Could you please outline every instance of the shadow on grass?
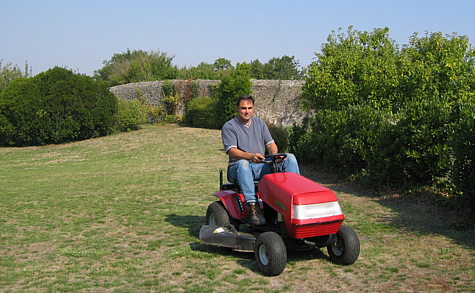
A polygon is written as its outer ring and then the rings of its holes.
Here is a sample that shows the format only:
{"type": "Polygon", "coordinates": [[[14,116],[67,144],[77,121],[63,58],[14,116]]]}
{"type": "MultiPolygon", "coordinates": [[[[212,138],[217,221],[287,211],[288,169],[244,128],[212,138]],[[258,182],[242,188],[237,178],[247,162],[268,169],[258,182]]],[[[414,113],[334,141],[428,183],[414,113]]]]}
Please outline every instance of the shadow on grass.
{"type": "MultiPolygon", "coordinates": [[[[241,264],[249,263],[254,257],[253,253],[239,252],[233,250],[229,248],[222,247],[204,244],[200,242],[194,242],[189,244],[192,250],[201,252],[208,253],[225,256],[231,256],[239,259],[236,261],[241,264]]],[[[199,238],[199,232],[203,224],[205,224],[206,218],[205,216],[195,216],[191,215],[185,216],[175,214],[167,215],[165,221],[177,227],[187,228],[190,236],[194,237],[199,238]]],[[[242,265],[246,267],[248,265],[242,265]]]]}
{"type": "Polygon", "coordinates": [[[173,225],[173,226],[187,228],[189,232],[189,235],[198,238],[199,236],[199,231],[202,225],[204,225],[206,218],[205,216],[199,216],[191,215],[185,216],[174,214],[170,214],[172,215],[167,215],[165,221],[173,225]]]}
{"type": "MultiPolygon", "coordinates": [[[[204,244],[200,242],[194,242],[189,244],[191,250],[212,254],[218,256],[232,257],[236,259],[236,263],[245,268],[249,269],[258,274],[264,275],[260,271],[255,261],[255,257],[253,252],[243,252],[235,251],[229,248],[222,247],[204,244]]],[[[183,216],[175,214],[166,215],[165,221],[177,227],[187,228],[190,236],[199,238],[199,231],[205,222],[205,216],[195,216],[191,215],[187,216],[183,216]]],[[[291,265],[296,262],[307,261],[314,259],[324,259],[330,262],[330,258],[319,249],[303,251],[288,251],[288,263],[291,265]]]]}
{"type": "Polygon", "coordinates": [[[428,235],[443,235],[454,240],[458,244],[475,251],[475,229],[465,230],[459,228],[462,217],[455,212],[439,207],[428,201],[414,196],[389,196],[383,197],[373,190],[364,188],[355,183],[340,179],[336,176],[330,175],[320,171],[314,171],[306,168],[302,168],[302,175],[314,181],[324,185],[336,192],[340,192],[350,194],[355,196],[368,198],[370,200],[389,208],[394,211],[396,216],[387,217],[382,219],[384,221],[403,231],[413,234],[428,235]]]}
{"type": "MultiPolygon", "coordinates": [[[[257,265],[255,257],[254,252],[243,252],[235,251],[229,248],[225,248],[211,245],[207,245],[200,243],[190,243],[190,248],[195,251],[201,251],[199,252],[209,253],[218,256],[231,257],[235,259],[236,263],[242,267],[250,270],[259,275],[265,276],[260,270],[257,265]]],[[[330,265],[332,262],[329,256],[323,253],[322,249],[314,249],[316,250],[300,251],[287,251],[287,260],[288,262],[286,268],[289,269],[297,263],[309,261],[317,259],[320,260],[320,259],[328,261],[330,265]]]]}
{"type": "MultiPolygon", "coordinates": [[[[304,263],[316,259],[323,259],[328,261],[328,263],[332,263],[331,262],[330,258],[326,255],[319,249],[308,251],[288,251],[287,256],[287,261],[286,270],[290,270],[297,263],[303,263],[303,267],[306,267],[304,263]]],[[[236,261],[239,265],[250,270],[259,275],[265,276],[260,270],[257,265],[256,259],[255,258],[254,253],[243,253],[243,255],[240,259],[236,261]]],[[[313,262],[310,266],[314,266],[313,262]]]]}

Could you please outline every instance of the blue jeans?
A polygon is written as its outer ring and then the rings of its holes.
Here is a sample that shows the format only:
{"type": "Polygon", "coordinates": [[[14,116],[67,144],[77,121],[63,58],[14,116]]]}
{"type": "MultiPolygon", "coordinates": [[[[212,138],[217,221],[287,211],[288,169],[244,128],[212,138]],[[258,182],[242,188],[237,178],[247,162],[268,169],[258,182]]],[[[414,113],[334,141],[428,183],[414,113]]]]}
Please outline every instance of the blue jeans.
{"type": "MultiPolygon", "coordinates": [[[[228,180],[233,183],[238,183],[243,193],[246,204],[257,202],[257,196],[255,190],[254,181],[258,181],[265,175],[271,173],[270,167],[263,163],[254,163],[247,160],[239,160],[228,169],[228,180]]],[[[287,154],[286,161],[277,165],[279,172],[291,172],[300,174],[297,160],[293,154],[287,154]]]]}

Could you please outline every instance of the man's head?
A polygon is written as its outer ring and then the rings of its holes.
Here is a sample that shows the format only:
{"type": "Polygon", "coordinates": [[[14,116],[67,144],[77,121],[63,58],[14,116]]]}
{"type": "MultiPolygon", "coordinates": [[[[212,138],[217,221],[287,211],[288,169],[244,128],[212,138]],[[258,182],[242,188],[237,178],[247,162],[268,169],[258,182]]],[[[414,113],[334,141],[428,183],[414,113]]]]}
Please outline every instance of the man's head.
{"type": "Polygon", "coordinates": [[[240,96],[237,100],[237,107],[241,106],[240,105],[240,102],[244,100],[247,100],[252,102],[253,105],[254,103],[254,98],[250,95],[244,95],[240,96]]]}
{"type": "Polygon", "coordinates": [[[238,120],[243,123],[248,124],[250,120],[253,115],[254,98],[250,95],[243,95],[238,98],[237,102],[238,120]]]}

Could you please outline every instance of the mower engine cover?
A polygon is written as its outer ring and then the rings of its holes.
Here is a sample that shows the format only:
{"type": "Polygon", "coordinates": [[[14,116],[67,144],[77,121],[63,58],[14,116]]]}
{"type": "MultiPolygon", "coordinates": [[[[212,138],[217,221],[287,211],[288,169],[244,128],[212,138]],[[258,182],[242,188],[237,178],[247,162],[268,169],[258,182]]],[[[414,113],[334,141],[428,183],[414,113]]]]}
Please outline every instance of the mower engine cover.
{"type": "Polygon", "coordinates": [[[336,197],[332,190],[322,186],[313,181],[295,173],[287,173],[286,172],[269,174],[264,176],[259,183],[259,190],[260,198],[276,211],[282,215],[290,236],[296,238],[305,238],[332,234],[337,233],[344,219],[344,215],[336,197]]]}

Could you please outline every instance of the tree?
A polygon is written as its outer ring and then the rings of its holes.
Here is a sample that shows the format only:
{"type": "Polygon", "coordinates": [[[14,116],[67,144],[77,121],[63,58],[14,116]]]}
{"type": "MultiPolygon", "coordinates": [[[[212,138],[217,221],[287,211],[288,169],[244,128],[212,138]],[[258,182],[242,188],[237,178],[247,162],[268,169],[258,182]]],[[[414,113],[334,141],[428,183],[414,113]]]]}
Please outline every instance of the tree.
{"type": "Polygon", "coordinates": [[[204,62],[201,62],[198,66],[194,67],[191,67],[187,68],[186,66],[180,69],[178,78],[181,79],[185,80],[194,79],[215,80],[219,80],[220,74],[216,71],[215,70],[215,65],[204,62]]]}
{"type": "Polygon", "coordinates": [[[411,100],[437,99],[451,103],[474,98],[475,80],[475,52],[472,48],[467,37],[455,34],[444,36],[439,32],[419,37],[417,33],[411,36],[409,45],[403,46],[401,66],[402,67],[400,92],[406,99],[400,103],[404,103],[410,96],[411,100]]]}
{"type": "Polygon", "coordinates": [[[250,63],[251,68],[250,69],[250,75],[252,79],[265,79],[264,66],[259,60],[260,59],[257,59],[251,62],[250,63]]]}
{"type": "Polygon", "coordinates": [[[301,71],[299,69],[299,61],[295,60],[295,56],[290,57],[286,55],[282,56],[284,57],[278,58],[273,58],[268,61],[264,66],[264,75],[265,79],[280,80],[299,80],[303,78],[301,71]]]}
{"type": "Polygon", "coordinates": [[[227,120],[233,118],[236,114],[236,100],[242,95],[252,93],[252,83],[249,75],[250,65],[245,63],[238,63],[236,69],[227,74],[221,75],[221,81],[216,88],[218,98],[217,109],[217,116],[221,128],[227,120]]]}
{"type": "Polygon", "coordinates": [[[29,74],[29,67],[27,63],[25,63],[25,70],[23,73],[21,70],[17,65],[13,66],[10,62],[3,66],[2,65],[3,60],[4,59],[0,60],[0,92],[7,87],[9,83],[13,81],[14,79],[22,77],[27,77],[31,75],[31,70],[29,74]]]}
{"type": "Polygon", "coordinates": [[[350,27],[345,33],[332,32],[317,59],[310,67],[302,91],[302,99],[306,108],[317,112],[314,118],[307,120],[307,128],[296,128],[294,132],[297,137],[295,152],[308,156],[315,162],[352,173],[355,177],[362,176],[369,182],[380,185],[382,183],[400,187],[409,187],[434,184],[442,179],[447,180],[453,174],[458,176],[457,182],[470,181],[471,177],[467,172],[473,156],[469,150],[471,137],[462,135],[465,125],[471,128],[473,117],[473,106],[475,99],[475,53],[466,37],[460,37],[455,34],[443,36],[440,32],[427,34],[423,38],[415,34],[410,38],[410,43],[401,49],[389,37],[389,28],[375,29],[371,32],[359,32],[350,27]],[[466,114],[457,118],[457,112],[466,114]]]}
{"type": "Polygon", "coordinates": [[[316,54],[318,59],[309,66],[308,73],[304,87],[302,97],[305,108],[316,109],[332,109],[336,110],[343,109],[351,105],[370,104],[377,108],[383,108],[391,106],[394,100],[397,100],[400,73],[398,66],[400,61],[399,52],[394,40],[389,38],[389,28],[376,29],[372,32],[362,32],[356,31],[350,26],[345,35],[340,29],[338,34],[334,31],[328,38],[328,43],[322,45],[322,54],[316,54]]]}
{"type": "Polygon", "coordinates": [[[290,57],[285,55],[280,58],[271,58],[267,63],[263,64],[257,59],[250,63],[250,74],[251,78],[256,79],[283,80],[300,80],[303,78],[303,74],[299,66],[299,61],[295,60],[295,56],[290,57]]]}
{"type": "Polygon", "coordinates": [[[116,54],[109,60],[103,62],[104,66],[102,69],[95,71],[94,79],[98,80],[105,81],[112,85],[116,85],[134,82],[138,82],[156,80],[176,79],[178,75],[178,68],[171,63],[175,56],[169,56],[166,52],[154,51],[147,52],[139,50],[130,51],[128,48],[126,53],[116,54]]]}
{"type": "Polygon", "coordinates": [[[219,58],[217,59],[216,59],[213,65],[214,65],[214,70],[220,72],[218,71],[229,70],[233,70],[234,68],[232,65],[230,60],[223,58],[219,58]]]}

